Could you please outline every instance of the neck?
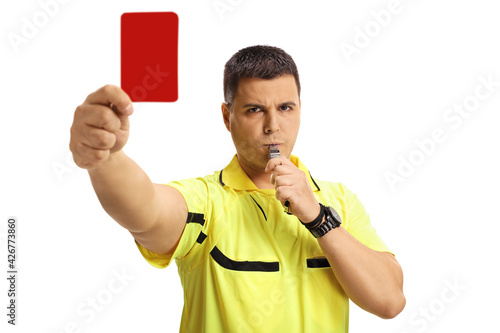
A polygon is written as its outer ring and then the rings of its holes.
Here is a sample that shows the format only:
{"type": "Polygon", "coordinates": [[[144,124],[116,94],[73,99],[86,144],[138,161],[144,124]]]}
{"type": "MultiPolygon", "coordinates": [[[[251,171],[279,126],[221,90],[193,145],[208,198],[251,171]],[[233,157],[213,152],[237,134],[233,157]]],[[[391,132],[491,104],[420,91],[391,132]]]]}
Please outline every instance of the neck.
{"type": "Polygon", "coordinates": [[[275,187],[271,182],[271,175],[266,173],[263,171],[258,171],[253,169],[248,166],[242,161],[238,159],[240,165],[244,171],[257,188],[262,189],[274,189],[275,187]]]}

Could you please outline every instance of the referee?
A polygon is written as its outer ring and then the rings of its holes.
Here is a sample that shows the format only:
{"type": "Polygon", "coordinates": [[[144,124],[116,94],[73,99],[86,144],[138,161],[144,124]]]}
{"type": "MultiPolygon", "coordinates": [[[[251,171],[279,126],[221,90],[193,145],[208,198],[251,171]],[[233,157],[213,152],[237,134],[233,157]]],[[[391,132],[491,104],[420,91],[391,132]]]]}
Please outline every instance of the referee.
{"type": "Polygon", "coordinates": [[[117,86],[106,85],[94,92],[76,109],[71,130],[70,148],[77,166],[88,170],[93,187],[103,207],[112,218],[131,233],[140,252],[151,265],[158,268],[166,268],[175,258],[184,292],[184,307],[179,332],[348,332],[349,299],[365,310],[382,318],[394,318],[405,306],[402,271],[393,253],[376,233],[363,206],[356,196],[342,184],[315,179],[300,159],[292,153],[299,129],[301,110],[299,75],[293,59],[280,48],[259,45],[245,48],[233,55],[226,64],[224,71],[224,101],[221,106],[224,123],[232,138],[237,152],[228,165],[208,176],[172,182],[166,185],[153,183],[139,166],[122,151],[129,134],[129,117],[134,110],[129,96],[117,86]]]}

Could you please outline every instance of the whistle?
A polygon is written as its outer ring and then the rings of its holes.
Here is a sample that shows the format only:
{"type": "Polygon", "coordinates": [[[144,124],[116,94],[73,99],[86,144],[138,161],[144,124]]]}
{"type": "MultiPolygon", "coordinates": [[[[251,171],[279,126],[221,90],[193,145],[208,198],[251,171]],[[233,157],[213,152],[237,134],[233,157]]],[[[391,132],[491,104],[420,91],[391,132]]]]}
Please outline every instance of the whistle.
{"type": "Polygon", "coordinates": [[[281,154],[279,150],[279,146],[274,144],[273,144],[268,147],[270,148],[269,155],[269,159],[275,158],[276,157],[280,157],[281,155],[281,154]]]}

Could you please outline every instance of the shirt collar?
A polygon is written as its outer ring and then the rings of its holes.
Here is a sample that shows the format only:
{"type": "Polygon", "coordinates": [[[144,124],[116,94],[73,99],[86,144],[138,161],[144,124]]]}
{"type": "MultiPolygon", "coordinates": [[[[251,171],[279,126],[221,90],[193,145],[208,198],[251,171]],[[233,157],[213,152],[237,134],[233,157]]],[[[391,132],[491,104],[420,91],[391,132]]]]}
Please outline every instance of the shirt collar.
{"type": "MultiPolygon", "coordinates": [[[[256,186],[241,167],[236,154],[235,154],[233,158],[229,164],[220,172],[219,179],[220,185],[227,186],[236,190],[259,190],[256,186]]],[[[301,170],[305,173],[307,177],[312,190],[315,192],[321,190],[311,176],[310,173],[297,156],[291,155],[290,161],[301,170]]]]}

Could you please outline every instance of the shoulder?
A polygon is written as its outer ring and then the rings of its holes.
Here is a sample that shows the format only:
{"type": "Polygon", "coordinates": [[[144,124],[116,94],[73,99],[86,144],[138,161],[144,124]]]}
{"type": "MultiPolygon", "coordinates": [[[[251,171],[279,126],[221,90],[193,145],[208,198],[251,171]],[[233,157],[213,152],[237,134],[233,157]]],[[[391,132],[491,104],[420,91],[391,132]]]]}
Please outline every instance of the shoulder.
{"type": "Polygon", "coordinates": [[[356,195],[352,192],[342,183],[331,182],[327,181],[315,180],[321,190],[316,192],[318,201],[335,209],[341,217],[345,228],[349,224],[350,218],[353,212],[364,209],[363,208],[356,195]]]}
{"type": "Polygon", "coordinates": [[[343,184],[339,182],[335,182],[325,181],[314,179],[318,187],[319,187],[318,196],[322,198],[333,200],[344,203],[348,203],[352,201],[354,194],[343,184]]]}
{"type": "Polygon", "coordinates": [[[212,174],[202,177],[198,177],[172,181],[166,184],[180,190],[190,191],[195,193],[210,192],[223,192],[224,188],[219,179],[221,171],[217,171],[212,174]]]}
{"type": "Polygon", "coordinates": [[[212,174],[206,176],[172,181],[166,184],[178,190],[184,198],[188,206],[188,209],[192,212],[206,212],[215,210],[218,211],[223,204],[227,196],[227,189],[219,182],[220,171],[217,171],[212,174]]]}

